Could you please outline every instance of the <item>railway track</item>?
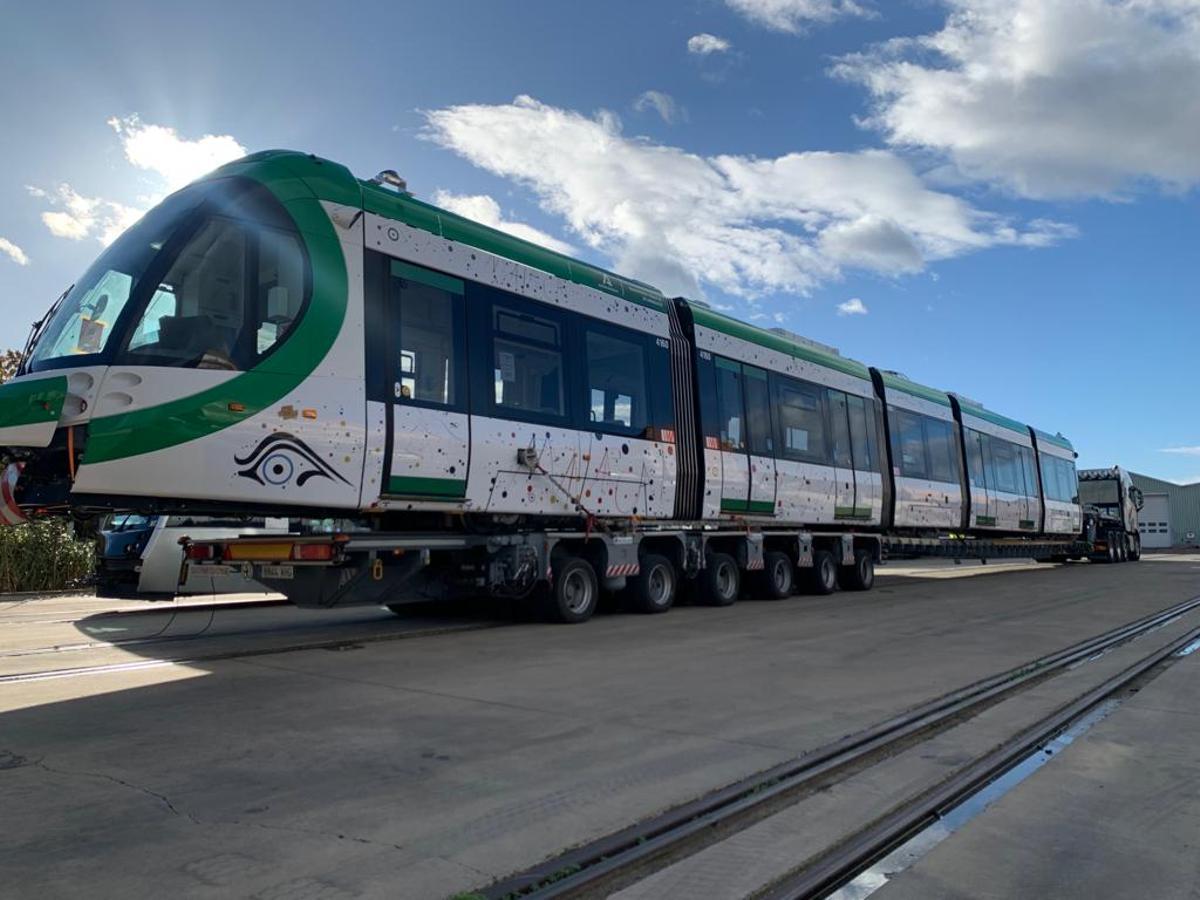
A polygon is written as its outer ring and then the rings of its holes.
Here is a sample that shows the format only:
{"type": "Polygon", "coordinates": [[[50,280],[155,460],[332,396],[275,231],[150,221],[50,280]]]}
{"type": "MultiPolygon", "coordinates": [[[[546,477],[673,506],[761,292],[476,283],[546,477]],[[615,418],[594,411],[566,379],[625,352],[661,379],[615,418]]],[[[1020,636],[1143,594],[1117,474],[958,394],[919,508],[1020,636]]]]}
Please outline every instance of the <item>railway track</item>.
{"type": "Polygon", "coordinates": [[[271,600],[227,605],[221,603],[102,613],[84,620],[42,619],[9,624],[5,627],[73,624],[83,632],[103,633],[134,619],[165,618],[162,627],[151,626],[146,633],[125,637],[72,641],[46,641],[37,645],[0,651],[0,666],[19,671],[0,671],[0,685],[121,672],[315,649],[348,649],[367,644],[499,627],[504,621],[422,617],[398,618],[386,613],[375,615],[371,609],[340,610],[336,619],[302,620],[313,613],[297,611],[297,621],[260,620],[248,626],[238,621],[265,607],[290,606],[287,601],[271,600]],[[86,658],[109,651],[121,653],[120,660],[96,662],[86,658]],[[53,664],[25,668],[24,663],[51,659],[53,664]],[[212,627],[218,613],[225,613],[218,627],[212,627]]]}
{"type": "MultiPolygon", "coordinates": [[[[992,705],[1200,610],[1200,597],[1195,597],[944,695],[811,752],[560,855],[477,891],[490,900],[602,897],[748,827],[819,789],[840,781],[965,722],[992,705]]],[[[1045,742],[1200,639],[1200,625],[1149,654],[957,770],[948,779],[887,812],[855,834],[809,860],[798,849],[796,870],[761,892],[762,900],[793,900],[827,896],[1023,760],[1045,742]]]]}

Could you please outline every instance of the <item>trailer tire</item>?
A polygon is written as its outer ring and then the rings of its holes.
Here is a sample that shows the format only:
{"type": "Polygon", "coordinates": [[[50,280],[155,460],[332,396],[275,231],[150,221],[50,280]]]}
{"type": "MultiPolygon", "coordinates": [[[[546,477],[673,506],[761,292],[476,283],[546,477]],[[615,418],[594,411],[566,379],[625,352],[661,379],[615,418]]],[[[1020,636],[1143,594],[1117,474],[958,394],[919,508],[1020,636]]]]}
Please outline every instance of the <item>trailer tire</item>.
{"type": "Polygon", "coordinates": [[[1127,562],[1129,557],[1128,536],[1122,533],[1120,536],[1120,542],[1118,546],[1119,562],[1127,562]]]}
{"type": "Polygon", "coordinates": [[[679,581],[677,573],[671,561],[665,557],[657,554],[646,554],[641,558],[639,574],[630,579],[630,589],[629,594],[632,608],[640,613],[653,614],[667,612],[674,603],[679,581]]]}
{"type": "Polygon", "coordinates": [[[873,555],[868,549],[859,549],[855,551],[853,565],[841,568],[839,575],[839,582],[841,587],[848,590],[861,591],[870,590],[873,585],[875,576],[873,555]]]}
{"type": "Polygon", "coordinates": [[[1107,536],[1107,552],[1108,562],[1112,564],[1120,562],[1120,558],[1116,543],[1114,532],[1109,532],[1107,536]]]}
{"type": "Polygon", "coordinates": [[[810,573],[810,588],[813,593],[820,595],[829,595],[838,589],[838,566],[832,553],[827,550],[814,550],[813,555],[813,566],[810,573]]]}
{"type": "Polygon", "coordinates": [[[589,620],[596,610],[599,598],[599,586],[595,572],[590,563],[579,557],[568,557],[554,565],[552,582],[543,599],[545,617],[552,621],[569,624],[581,623],[589,620]]]}
{"type": "Polygon", "coordinates": [[[734,559],[730,554],[714,551],[706,553],[706,563],[698,578],[701,596],[705,605],[716,606],[729,606],[737,601],[740,588],[740,572],[734,559]]]}
{"type": "Polygon", "coordinates": [[[1132,536],[1132,546],[1129,553],[1129,560],[1135,562],[1140,560],[1141,556],[1140,535],[1136,534],[1132,536]]]}
{"type": "Polygon", "coordinates": [[[755,580],[756,596],[762,599],[773,600],[785,599],[791,595],[794,584],[794,567],[790,557],[785,553],[778,551],[768,551],[763,554],[764,567],[755,580]]]}

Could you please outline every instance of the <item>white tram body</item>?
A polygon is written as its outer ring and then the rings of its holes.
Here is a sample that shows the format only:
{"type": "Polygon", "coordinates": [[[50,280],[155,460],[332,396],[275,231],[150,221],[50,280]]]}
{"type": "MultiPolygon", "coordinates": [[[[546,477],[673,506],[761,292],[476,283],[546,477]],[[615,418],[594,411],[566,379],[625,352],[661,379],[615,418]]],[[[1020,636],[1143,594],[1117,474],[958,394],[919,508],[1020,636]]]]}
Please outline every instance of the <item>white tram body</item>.
{"type": "Polygon", "coordinates": [[[866,533],[1050,535],[1078,533],[1081,513],[1071,483],[1074,453],[1066,439],[1032,429],[957,397],[866,366],[799,338],[754,327],[438,209],[380,181],[360,181],[336,163],[297,153],[269,150],[224,167],[169,198],[114,243],[38,326],[20,376],[0,388],[0,444],[8,461],[2,515],[17,522],[29,508],[354,517],[392,529],[522,528],[533,522],[740,523],[758,530],[797,525],[866,533]]]}

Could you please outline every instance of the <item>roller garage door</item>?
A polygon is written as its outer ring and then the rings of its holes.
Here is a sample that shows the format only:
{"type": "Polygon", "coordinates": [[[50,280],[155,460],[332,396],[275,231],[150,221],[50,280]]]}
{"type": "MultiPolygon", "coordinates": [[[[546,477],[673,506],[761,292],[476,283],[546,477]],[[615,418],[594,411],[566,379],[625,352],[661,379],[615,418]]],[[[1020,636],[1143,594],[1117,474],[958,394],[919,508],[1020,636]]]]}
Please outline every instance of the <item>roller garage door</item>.
{"type": "Polygon", "coordinates": [[[1164,548],[1172,545],[1170,528],[1168,494],[1148,494],[1144,494],[1144,505],[1138,516],[1142,547],[1147,548],[1164,548]]]}

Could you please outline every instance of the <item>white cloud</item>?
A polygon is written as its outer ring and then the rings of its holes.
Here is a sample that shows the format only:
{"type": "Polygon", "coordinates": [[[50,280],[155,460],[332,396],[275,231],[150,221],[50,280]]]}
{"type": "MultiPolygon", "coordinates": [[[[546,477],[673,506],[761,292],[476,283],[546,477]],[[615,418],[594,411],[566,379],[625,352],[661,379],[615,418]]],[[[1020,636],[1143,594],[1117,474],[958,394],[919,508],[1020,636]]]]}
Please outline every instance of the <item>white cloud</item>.
{"type": "Polygon", "coordinates": [[[809,22],[828,23],[842,17],[872,17],[876,15],[870,7],[854,0],[725,0],[727,6],[755,23],[773,30],[798,34],[809,22]]]}
{"type": "Polygon", "coordinates": [[[716,53],[723,53],[731,50],[731,43],[726,39],[707,33],[701,33],[688,38],[687,47],[689,53],[705,56],[716,53]]]}
{"type": "Polygon", "coordinates": [[[433,199],[435,204],[457,214],[522,239],[535,243],[552,250],[569,255],[576,252],[572,246],[524,223],[510,221],[503,219],[500,206],[492,197],[485,195],[458,195],[443,191],[438,191],[433,199]]]}
{"type": "Polygon", "coordinates": [[[960,176],[997,182],[1029,197],[1116,196],[1146,180],[1176,190],[1200,184],[1200,5],[1196,0],[946,0],[951,12],[940,31],[912,39],[894,39],[867,52],[843,57],[833,71],[866,87],[875,102],[867,124],[880,130],[896,146],[926,148],[945,155],[960,176]]]}
{"type": "Polygon", "coordinates": [[[869,311],[867,307],[860,298],[852,298],[837,305],[838,316],[859,315],[867,315],[869,311]]]}
{"type": "Polygon", "coordinates": [[[114,117],[107,122],[120,137],[127,160],[135,167],[157,173],[168,192],[177,189],[226,163],[246,155],[248,151],[233,136],[207,134],[193,140],[183,138],[171,127],[142,123],[137,115],[121,119],[114,117]]]}
{"type": "Polygon", "coordinates": [[[1200,446],[1180,446],[1176,447],[1163,448],[1160,452],[1191,456],[1200,456],[1200,446]]]}
{"type": "Polygon", "coordinates": [[[166,194],[203,175],[222,164],[246,155],[246,149],[230,135],[206,135],[194,141],[181,138],[174,129],[164,126],[143,124],[135,115],[124,119],[110,118],[108,123],[119,137],[126,160],[133,166],[154,175],[153,191],[147,196],[140,197],[138,207],[102,197],[85,196],[65,181],[52,191],[33,186],[26,186],[30,195],[48,201],[53,208],[42,213],[40,218],[53,235],[72,240],[94,237],[107,246],[166,194]]]}
{"type": "Polygon", "coordinates": [[[730,155],[705,157],[674,147],[624,136],[615,117],[605,114],[589,117],[520,96],[512,104],[455,106],[427,113],[427,137],[493,173],[532,188],[544,210],[562,216],[587,245],[610,256],[620,270],[649,281],[667,292],[694,293],[702,282],[746,297],[770,290],[802,292],[839,275],[843,265],[894,274],[917,271],[928,262],[1002,244],[1039,246],[1065,237],[1067,227],[1045,222],[1020,228],[1004,218],[975,209],[959,197],[929,189],[903,160],[887,151],[789,153],[773,159],[730,155]]]}
{"type": "Polygon", "coordinates": [[[144,210],[125,205],[119,202],[81,195],[67,183],[62,183],[53,192],[31,187],[27,188],[33,196],[48,200],[55,208],[41,213],[41,219],[51,233],[58,237],[74,240],[92,236],[106,246],[144,214],[144,210]]]}
{"type": "Polygon", "coordinates": [[[29,258],[22,248],[4,237],[0,237],[0,252],[7,256],[16,264],[22,266],[27,266],[30,262],[29,258]]]}
{"type": "Polygon", "coordinates": [[[646,90],[633,101],[633,108],[638,112],[654,110],[666,124],[673,124],[678,121],[687,119],[686,113],[669,94],[655,90],[646,90]]]}

